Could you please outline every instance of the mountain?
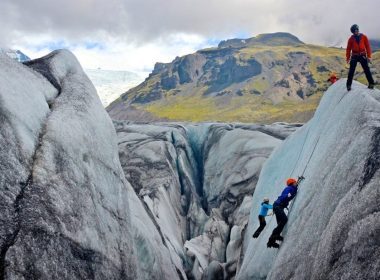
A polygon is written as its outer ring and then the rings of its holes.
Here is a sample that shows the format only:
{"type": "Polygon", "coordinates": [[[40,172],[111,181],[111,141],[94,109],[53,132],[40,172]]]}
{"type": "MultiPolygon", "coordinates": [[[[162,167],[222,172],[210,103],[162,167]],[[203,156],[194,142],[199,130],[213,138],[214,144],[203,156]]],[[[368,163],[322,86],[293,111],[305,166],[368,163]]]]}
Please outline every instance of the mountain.
{"type": "Polygon", "coordinates": [[[4,53],[13,59],[14,59],[20,62],[25,62],[31,60],[29,57],[20,51],[19,50],[5,49],[1,49],[0,47],[0,52],[2,52],[4,53]]]}
{"type": "MultiPolygon", "coordinates": [[[[136,87],[129,90],[106,108],[112,119],[141,121],[148,120],[210,121],[231,121],[269,123],[277,121],[304,122],[310,119],[316,108],[323,93],[329,85],[327,81],[331,72],[335,72],[340,76],[346,76],[348,71],[345,61],[345,49],[331,48],[306,44],[291,34],[285,33],[276,33],[272,34],[264,34],[248,39],[234,39],[220,42],[219,47],[200,50],[195,53],[174,59],[171,63],[157,63],[153,71],[145,81],[136,87]]],[[[380,56],[377,52],[374,56],[373,71],[376,79],[380,79],[380,56]]],[[[355,78],[362,82],[366,81],[364,75],[359,71],[355,78]]]]}
{"type": "Polygon", "coordinates": [[[102,102],[105,107],[120,96],[120,93],[133,87],[137,85],[144,79],[139,75],[135,73],[127,71],[104,70],[100,69],[85,69],[86,73],[94,85],[102,102]]]}
{"type": "Polygon", "coordinates": [[[0,227],[0,276],[4,279],[262,279],[377,279],[380,265],[380,224],[379,205],[380,155],[379,142],[380,93],[355,81],[352,91],[346,92],[344,79],[331,86],[324,95],[313,118],[306,125],[279,123],[265,125],[234,123],[170,123],[138,124],[127,121],[112,121],[104,109],[92,84],[73,55],[69,51],[61,50],[21,65],[0,52],[0,111],[2,123],[0,127],[0,206],[2,211],[0,227]],[[267,225],[258,239],[252,239],[252,233],[258,225],[257,214],[263,197],[268,197],[272,203],[282,191],[286,178],[300,175],[306,176],[289,208],[288,222],[283,233],[284,239],[279,249],[266,249],[266,241],[275,224],[275,218],[267,217],[267,225]]]}
{"type": "Polygon", "coordinates": [[[371,47],[373,51],[379,51],[380,49],[380,40],[378,39],[372,39],[374,40],[370,40],[371,47]]]}
{"type": "Polygon", "coordinates": [[[232,39],[219,42],[218,48],[231,47],[235,48],[250,47],[254,47],[258,45],[273,46],[285,46],[283,45],[292,46],[302,45],[305,44],[295,36],[291,34],[282,32],[276,32],[278,33],[266,34],[262,34],[252,38],[246,39],[232,39]]]}

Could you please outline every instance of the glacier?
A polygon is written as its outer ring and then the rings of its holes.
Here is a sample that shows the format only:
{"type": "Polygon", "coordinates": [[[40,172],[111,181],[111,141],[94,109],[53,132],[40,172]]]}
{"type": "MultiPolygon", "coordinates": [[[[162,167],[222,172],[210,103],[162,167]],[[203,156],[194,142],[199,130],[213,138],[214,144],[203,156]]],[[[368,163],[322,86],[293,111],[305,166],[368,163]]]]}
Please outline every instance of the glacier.
{"type": "MultiPolygon", "coordinates": [[[[289,135],[297,129],[300,125],[276,124],[267,126],[234,124],[221,124],[205,123],[201,124],[171,123],[140,124],[121,121],[115,121],[115,126],[118,136],[120,161],[127,179],[131,184],[144,207],[161,238],[160,251],[168,251],[171,260],[184,279],[190,275],[195,279],[201,279],[211,265],[221,265],[227,269],[231,275],[235,274],[242,242],[242,232],[247,225],[252,194],[263,163],[277,146],[289,135]]],[[[149,271],[146,278],[154,279],[154,270],[149,271]]],[[[141,221],[146,213],[142,213],[137,219],[141,221]]],[[[145,234],[147,243],[148,235],[140,231],[140,236],[145,234]]],[[[157,255],[151,247],[152,254],[157,255]]],[[[148,267],[155,265],[153,261],[148,267]]]]}
{"type": "Polygon", "coordinates": [[[380,93],[355,82],[351,92],[346,92],[344,79],[332,85],[324,95],[313,119],[304,125],[280,123],[265,125],[230,123],[179,123],[157,122],[153,124],[111,120],[104,109],[94,86],[70,51],[58,50],[44,57],[21,64],[0,53],[0,208],[0,279],[244,279],[378,279],[380,274],[380,199],[379,195],[380,139],[380,93]],[[289,208],[289,221],[283,233],[284,239],[279,250],[266,248],[266,242],[276,223],[274,217],[267,217],[267,225],[258,239],[253,239],[252,234],[258,225],[257,216],[262,198],[269,197],[272,203],[281,192],[288,177],[305,176],[297,196],[289,208]]]}
{"type": "Polygon", "coordinates": [[[282,145],[275,150],[264,166],[253,197],[252,209],[244,246],[245,255],[236,279],[378,279],[380,275],[380,190],[379,186],[380,148],[380,92],[376,90],[369,90],[364,86],[356,82],[350,92],[346,92],[344,79],[330,87],[325,94],[312,120],[284,141],[282,145]],[[273,201],[277,198],[285,184],[284,180],[289,177],[303,175],[307,178],[302,183],[288,216],[289,220],[283,234],[285,239],[278,251],[266,248],[266,243],[275,225],[275,218],[271,218],[266,228],[257,240],[250,238],[249,234],[258,226],[256,219],[259,209],[258,205],[265,195],[273,201]]]}
{"type": "Polygon", "coordinates": [[[201,278],[206,270],[209,275],[213,267],[226,262],[225,251],[229,248],[228,260],[235,268],[242,239],[237,240],[235,235],[229,244],[230,228],[241,231],[248,222],[249,204],[261,166],[253,161],[262,162],[282,140],[297,129],[299,125],[190,124],[163,123],[155,125],[112,122],[103,108],[95,89],[74,56],[69,51],[59,50],[44,57],[21,64],[0,53],[1,164],[0,168],[2,223],[0,227],[0,276],[5,279],[21,279],[27,276],[42,279],[58,278],[67,279],[174,279],[201,278]],[[223,174],[229,183],[209,179],[221,173],[213,167],[216,163],[222,168],[232,168],[223,174]],[[221,151],[229,153],[218,163],[218,155],[221,151]],[[223,225],[222,235],[214,230],[223,225]],[[236,216],[238,220],[228,219],[229,214],[236,216]],[[244,188],[244,194],[237,191],[239,187],[244,188]],[[245,151],[249,153],[244,158],[240,158],[245,151]],[[203,171],[205,166],[210,166],[211,170],[203,171]],[[216,199],[219,192],[224,198],[216,199]],[[234,138],[242,136],[235,144],[234,138]],[[203,245],[209,249],[204,254],[203,245]]]}
{"type": "Polygon", "coordinates": [[[0,263],[0,278],[5,279],[79,279],[135,279],[137,274],[130,227],[130,213],[128,205],[128,184],[125,179],[119,162],[115,131],[112,122],[104,110],[93,86],[76,59],[69,51],[60,50],[39,59],[27,62],[27,66],[17,62],[0,53],[0,96],[1,120],[0,135],[1,205],[2,215],[0,229],[1,238],[0,263]]]}
{"type": "Polygon", "coordinates": [[[142,82],[144,78],[143,78],[142,74],[126,71],[109,70],[99,69],[83,69],[95,87],[102,103],[104,107],[106,107],[115,100],[123,93],[142,82]]]}

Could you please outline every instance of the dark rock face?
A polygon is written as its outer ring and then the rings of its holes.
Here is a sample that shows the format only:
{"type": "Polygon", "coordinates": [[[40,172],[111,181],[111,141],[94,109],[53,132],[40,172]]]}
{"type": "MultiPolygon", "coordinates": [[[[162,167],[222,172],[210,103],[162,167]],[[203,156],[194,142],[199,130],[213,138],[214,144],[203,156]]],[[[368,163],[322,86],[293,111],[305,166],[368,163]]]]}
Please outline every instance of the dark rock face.
{"type": "Polygon", "coordinates": [[[178,84],[182,84],[189,83],[196,81],[203,72],[203,67],[206,60],[204,56],[197,53],[193,55],[188,55],[180,58],[176,58],[170,66],[162,69],[161,80],[161,84],[164,89],[169,90],[175,88],[178,84]]]}
{"type": "Polygon", "coordinates": [[[216,78],[217,84],[224,85],[228,85],[232,83],[237,83],[242,81],[246,79],[260,74],[262,69],[261,64],[254,59],[247,60],[247,65],[241,65],[237,64],[237,60],[235,57],[231,57],[226,60],[226,62],[221,65],[220,70],[216,78]]]}
{"type": "Polygon", "coordinates": [[[178,84],[178,77],[175,75],[171,75],[170,77],[168,73],[165,73],[161,78],[161,84],[163,89],[167,90],[174,89],[178,84]]]}
{"type": "Polygon", "coordinates": [[[180,84],[189,83],[197,80],[202,73],[202,68],[205,62],[205,57],[202,55],[196,54],[194,55],[188,55],[182,58],[176,67],[176,71],[178,72],[179,80],[180,84]]]}
{"type": "Polygon", "coordinates": [[[234,83],[239,83],[250,77],[254,77],[262,73],[262,66],[259,62],[254,59],[251,59],[243,63],[238,61],[234,56],[229,56],[231,57],[226,58],[225,62],[219,65],[215,61],[206,64],[204,70],[205,72],[209,72],[211,73],[210,77],[205,84],[209,85],[209,89],[206,91],[205,95],[218,91],[220,91],[234,83]]]}
{"type": "Polygon", "coordinates": [[[0,55],[1,64],[0,87],[1,105],[0,154],[1,208],[2,212],[0,230],[1,239],[0,276],[4,279],[136,279],[138,270],[134,259],[127,191],[130,186],[125,179],[118,158],[114,129],[108,116],[104,111],[94,88],[73,55],[66,51],[57,51],[45,57],[28,63],[29,68],[0,55]]]}
{"type": "Polygon", "coordinates": [[[280,81],[276,83],[275,82],[275,86],[283,87],[286,88],[290,88],[289,81],[284,79],[280,81]]]}
{"type": "Polygon", "coordinates": [[[135,98],[131,101],[131,104],[145,104],[153,101],[160,100],[162,97],[162,93],[160,89],[154,89],[154,90],[144,95],[140,95],[135,98]]]}

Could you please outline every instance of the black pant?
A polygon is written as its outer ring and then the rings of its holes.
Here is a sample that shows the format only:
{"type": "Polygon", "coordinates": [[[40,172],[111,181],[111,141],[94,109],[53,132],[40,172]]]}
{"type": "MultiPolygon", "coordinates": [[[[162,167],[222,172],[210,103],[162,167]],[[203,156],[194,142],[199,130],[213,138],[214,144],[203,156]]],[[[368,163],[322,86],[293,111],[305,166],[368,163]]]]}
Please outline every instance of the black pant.
{"type": "Polygon", "coordinates": [[[260,225],[257,229],[253,235],[253,237],[257,238],[265,227],[266,225],[265,217],[260,215],[258,217],[260,224],[260,225]]]}
{"type": "Polygon", "coordinates": [[[274,204],[273,207],[273,211],[276,217],[277,225],[277,227],[273,230],[272,234],[272,238],[274,236],[279,236],[284,228],[288,220],[287,216],[284,211],[284,208],[278,205],[274,204]]]}
{"type": "Polygon", "coordinates": [[[361,64],[364,71],[369,84],[374,84],[374,81],[368,65],[367,57],[363,55],[354,55],[351,57],[350,66],[347,82],[347,86],[351,86],[352,84],[353,79],[356,67],[358,62],[361,64]]]}

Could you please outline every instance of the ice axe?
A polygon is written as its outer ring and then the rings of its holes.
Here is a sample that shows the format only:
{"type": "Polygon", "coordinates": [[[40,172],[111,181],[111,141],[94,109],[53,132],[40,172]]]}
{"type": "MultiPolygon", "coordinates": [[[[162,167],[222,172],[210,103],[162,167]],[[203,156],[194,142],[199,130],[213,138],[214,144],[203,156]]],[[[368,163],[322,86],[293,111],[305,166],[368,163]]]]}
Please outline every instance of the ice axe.
{"type": "MultiPolygon", "coordinates": [[[[305,177],[302,175],[298,177],[297,181],[297,185],[298,187],[300,183],[304,180],[305,180],[305,177]]],[[[296,200],[294,200],[289,207],[290,208],[286,207],[287,211],[288,209],[288,215],[290,211],[293,206],[293,205],[295,201],[296,200]]]]}
{"type": "Polygon", "coordinates": [[[305,181],[305,177],[301,175],[302,176],[299,176],[297,180],[297,184],[300,184],[304,179],[305,181]]]}

